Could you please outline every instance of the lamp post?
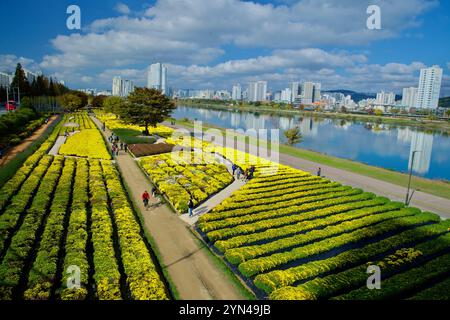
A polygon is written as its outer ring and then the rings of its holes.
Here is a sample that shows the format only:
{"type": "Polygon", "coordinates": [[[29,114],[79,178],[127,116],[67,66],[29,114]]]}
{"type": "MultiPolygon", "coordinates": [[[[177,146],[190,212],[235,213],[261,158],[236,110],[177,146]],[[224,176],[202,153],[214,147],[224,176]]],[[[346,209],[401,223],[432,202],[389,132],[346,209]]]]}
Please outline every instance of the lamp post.
{"type": "Polygon", "coordinates": [[[412,173],[414,162],[416,152],[417,153],[422,151],[418,151],[416,150],[412,152],[411,164],[410,169],[409,175],[409,179],[407,191],[405,202],[405,205],[408,206],[411,200],[414,193],[414,191],[412,192],[411,197],[409,196],[411,184],[412,173]]]}

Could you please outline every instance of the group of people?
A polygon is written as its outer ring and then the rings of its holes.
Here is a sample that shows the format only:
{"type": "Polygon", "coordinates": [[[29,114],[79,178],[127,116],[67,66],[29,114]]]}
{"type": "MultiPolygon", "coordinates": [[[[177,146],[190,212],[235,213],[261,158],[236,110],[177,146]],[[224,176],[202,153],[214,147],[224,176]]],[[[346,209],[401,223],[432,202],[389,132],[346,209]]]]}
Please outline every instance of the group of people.
{"type": "Polygon", "coordinates": [[[112,144],[112,154],[113,156],[117,156],[119,155],[119,151],[122,150],[126,151],[128,146],[127,145],[127,144],[121,141],[119,141],[119,137],[113,133],[108,137],[108,141],[112,144]]]}
{"type": "Polygon", "coordinates": [[[239,181],[243,176],[243,180],[248,181],[252,179],[254,175],[255,170],[255,166],[253,165],[249,168],[244,171],[241,167],[236,165],[237,164],[233,164],[232,167],[232,173],[239,181]]]}

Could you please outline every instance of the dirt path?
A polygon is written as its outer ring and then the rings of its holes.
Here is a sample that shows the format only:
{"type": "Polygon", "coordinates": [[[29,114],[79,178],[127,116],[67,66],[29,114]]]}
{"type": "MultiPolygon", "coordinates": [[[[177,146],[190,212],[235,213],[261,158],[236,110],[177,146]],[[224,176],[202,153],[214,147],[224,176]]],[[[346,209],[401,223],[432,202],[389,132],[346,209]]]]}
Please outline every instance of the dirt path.
{"type": "Polygon", "coordinates": [[[10,161],[15,158],[16,155],[24,151],[25,150],[44,133],[49,126],[56,120],[58,116],[54,116],[49,119],[48,123],[43,125],[38,129],[29,137],[23,140],[20,144],[13,147],[7,152],[3,156],[1,160],[0,158],[0,166],[2,166],[6,164],[10,161]]]}
{"type": "MultiPolygon", "coordinates": [[[[234,300],[245,299],[233,284],[217,266],[202,243],[196,239],[184,222],[165,205],[158,205],[152,198],[151,207],[147,211],[143,205],[140,196],[144,190],[151,191],[151,185],[148,180],[135,161],[130,155],[122,151],[116,159],[122,175],[128,186],[132,197],[143,215],[146,228],[154,240],[162,258],[161,264],[167,271],[178,292],[181,299],[196,299],[200,300],[217,299],[225,299],[234,300]]],[[[99,120],[94,118],[94,122],[101,128],[99,120]]],[[[111,131],[107,130],[103,133],[106,138],[111,131]]]]}
{"type": "MultiPolygon", "coordinates": [[[[322,169],[322,175],[332,180],[361,189],[368,192],[372,192],[378,195],[387,197],[392,200],[397,201],[404,202],[406,196],[407,188],[358,174],[328,166],[322,164],[280,153],[279,158],[280,163],[286,165],[315,174],[320,166],[322,169]]],[[[450,200],[432,195],[424,192],[416,191],[410,205],[421,209],[439,214],[442,218],[446,219],[450,218],[450,200]]],[[[226,142],[228,146],[233,146],[233,141],[229,138],[226,142]]],[[[237,148],[242,150],[243,149],[238,143],[237,148]]],[[[184,127],[182,128],[192,131],[192,129],[184,127]]],[[[263,150],[262,154],[268,154],[263,150]]]]}

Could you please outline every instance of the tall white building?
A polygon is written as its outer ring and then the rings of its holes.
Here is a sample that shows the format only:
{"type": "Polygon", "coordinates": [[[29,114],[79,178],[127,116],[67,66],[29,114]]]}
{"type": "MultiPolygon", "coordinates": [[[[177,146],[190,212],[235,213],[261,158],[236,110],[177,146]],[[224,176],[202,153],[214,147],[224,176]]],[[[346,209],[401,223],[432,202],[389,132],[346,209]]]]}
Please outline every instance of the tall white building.
{"type": "Polygon", "coordinates": [[[240,84],[235,84],[237,85],[233,85],[232,90],[232,100],[241,100],[242,98],[242,88],[240,84]]]}
{"type": "Polygon", "coordinates": [[[435,65],[434,67],[421,69],[420,76],[419,84],[416,101],[416,108],[424,108],[435,109],[438,107],[443,71],[439,66],[435,65]]]}
{"type": "Polygon", "coordinates": [[[285,88],[287,89],[282,90],[280,96],[280,101],[283,102],[288,103],[292,102],[292,96],[293,96],[290,88],[285,88]]]}
{"type": "Polygon", "coordinates": [[[148,80],[147,87],[149,88],[153,88],[159,90],[164,94],[166,93],[167,75],[167,67],[163,64],[159,63],[155,63],[155,64],[150,65],[148,73],[148,80]]]}
{"type": "Polygon", "coordinates": [[[292,103],[301,98],[301,86],[299,82],[292,82],[289,84],[289,88],[291,92],[291,97],[289,102],[291,102],[292,103]]]}
{"type": "Polygon", "coordinates": [[[395,103],[395,94],[392,92],[387,93],[387,92],[382,91],[378,93],[377,92],[376,100],[376,104],[381,105],[394,105],[395,103]]]}
{"type": "Polygon", "coordinates": [[[0,87],[6,87],[10,85],[13,79],[13,76],[10,74],[4,72],[0,72],[0,87]]]}
{"type": "Polygon", "coordinates": [[[134,85],[133,81],[129,80],[122,79],[121,77],[115,77],[113,78],[112,89],[112,95],[114,96],[127,97],[130,93],[134,91],[134,85]]]}
{"type": "Polygon", "coordinates": [[[415,106],[417,96],[418,88],[412,87],[408,88],[404,88],[403,90],[402,99],[402,106],[410,108],[416,107],[415,106]]]}
{"type": "Polygon", "coordinates": [[[306,82],[302,84],[301,89],[301,102],[304,104],[311,104],[315,102],[319,102],[320,101],[321,93],[321,83],[306,82]]]}
{"type": "Polygon", "coordinates": [[[253,82],[249,83],[247,100],[251,102],[266,101],[267,91],[267,82],[265,81],[256,81],[258,82],[253,82]]]}

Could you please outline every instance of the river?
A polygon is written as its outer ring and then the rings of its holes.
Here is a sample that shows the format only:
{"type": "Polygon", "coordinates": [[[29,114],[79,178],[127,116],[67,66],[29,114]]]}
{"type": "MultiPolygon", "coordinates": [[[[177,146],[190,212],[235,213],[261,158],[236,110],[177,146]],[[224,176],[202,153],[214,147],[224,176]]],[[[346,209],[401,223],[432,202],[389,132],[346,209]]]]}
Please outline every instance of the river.
{"type": "Polygon", "coordinates": [[[290,117],[249,112],[213,110],[188,106],[178,106],[172,117],[177,119],[188,118],[192,120],[196,119],[205,123],[220,127],[245,130],[252,129],[279,129],[281,142],[286,142],[283,132],[288,129],[298,126],[303,136],[303,141],[294,146],[360,162],[400,172],[407,172],[410,168],[413,151],[420,151],[415,154],[413,166],[413,174],[428,178],[450,180],[450,138],[437,132],[418,130],[412,127],[370,123],[337,119],[315,118],[304,116],[294,116],[290,117]]]}

